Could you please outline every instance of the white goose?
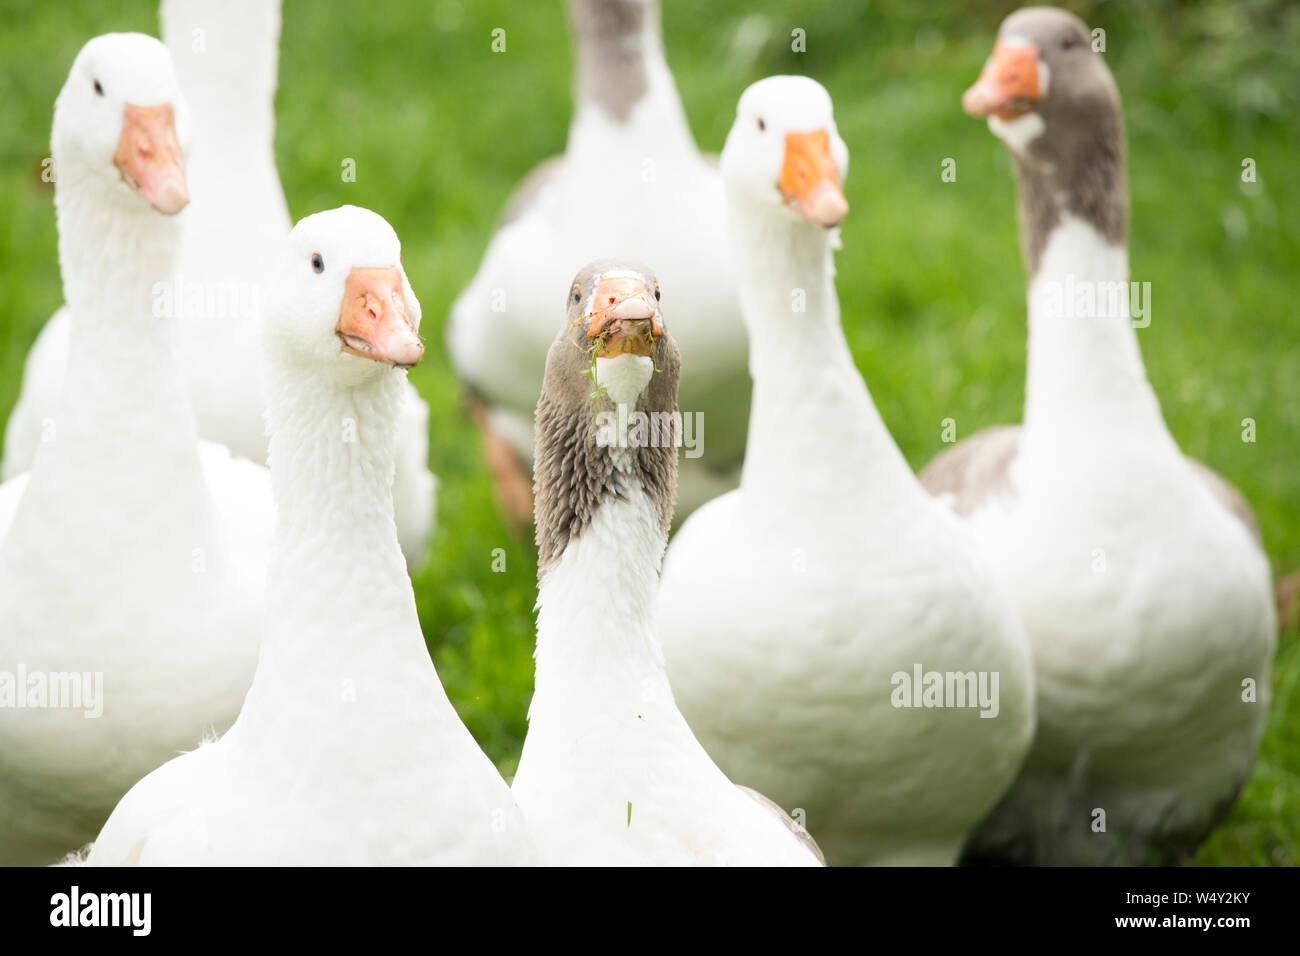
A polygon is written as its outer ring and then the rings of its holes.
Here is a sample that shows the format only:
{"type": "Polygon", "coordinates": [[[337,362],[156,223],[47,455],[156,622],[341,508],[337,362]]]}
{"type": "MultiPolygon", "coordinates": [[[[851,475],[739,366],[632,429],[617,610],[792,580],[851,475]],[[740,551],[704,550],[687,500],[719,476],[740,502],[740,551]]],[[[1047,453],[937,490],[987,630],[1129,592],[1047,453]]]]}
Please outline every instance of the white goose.
{"type": "Polygon", "coordinates": [[[294,865],[507,864],[531,861],[531,845],[504,781],[459,720],[428,657],[392,516],[391,488],[404,369],[415,364],[424,351],[417,334],[421,310],[400,263],[399,238],[382,218],[367,210],[346,206],[303,219],[291,233],[271,301],[267,330],[270,461],[278,513],[257,673],[238,720],[224,737],[163,765],[132,788],[106,824],[86,861],[92,864],[271,864],[294,865]]]}
{"type": "MultiPolygon", "coordinates": [[[[267,449],[260,364],[247,358],[256,347],[263,295],[277,252],[291,224],[274,159],[274,101],[277,79],[280,8],[279,0],[164,0],[161,10],[162,31],[193,117],[193,148],[186,167],[194,202],[181,217],[181,251],[173,277],[172,295],[177,304],[179,360],[202,437],[254,462],[265,462],[267,449]]],[[[47,323],[26,359],[21,394],[6,427],[2,475],[8,479],[28,470],[44,430],[55,420],[67,357],[70,325],[64,308],[47,323]]],[[[413,567],[423,561],[434,522],[435,479],[428,469],[428,408],[409,383],[402,409],[402,445],[395,482],[399,535],[413,567]]]]}
{"type": "Polygon", "coordinates": [[[856,369],[841,328],[832,257],[847,205],[839,184],[849,162],[826,91],[812,79],[788,76],[763,79],[744,92],[722,156],[730,229],[750,343],[754,394],[748,449],[740,488],[704,506],[683,525],[667,554],[658,613],[672,687],[692,727],[723,771],[760,789],[786,809],[798,808],[832,864],[952,864],[965,838],[1013,780],[1032,735],[1033,701],[1029,647],[1011,609],[981,571],[969,536],[949,512],[927,496],[894,443],[856,369]],[[912,685],[920,668],[921,683],[942,680],[947,707],[930,707],[931,689],[912,685]]]}
{"type": "Polygon", "coordinates": [[[535,692],[529,711],[530,726],[512,788],[547,864],[661,864],[818,865],[815,845],[767,800],[733,785],[706,754],[676,707],[667,679],[652,614],[658,572],[672,513],[677,471],[677,391],[680,357],[658,305],[660,288],[649,269],[630,262],[603,260],[584,267],[570,288],[568,314],[549,352],[537,419],[536,530],[540,554],[535,692]],[[594,408],[590,375],[594,366],[603,393],[594,408]]]}
{"type": "Polygon", "coordinates": [[[58,171],[55,196],[70,348],[57,419],[37,452],[31,473],[0,485],[0,696],[21,697],[0,708],[0,863],[48,863],[92,838],[118,799],[137,778],[214,728],[223,730],[234,718],[252,675],[272,509],[266,469],[230,455],[223,446],[201,444],[175,360],[173,324],[155,285],[173,274],[180,226],[174,214],[188,201],[182,157],[187,117],[167,50],[157,40],[137,34],[114,34],[93,39],[82,49],[56,102],[51,149],[58,171]]]}
{"type": "Polygon", "coordinates": [[[709,498],[735,486],[744,448],[749,392],[745,340],[723,228],[723,193],[715,165],[697,150],[663,53],[657,0],[569,0],[570,16],[576,47],[576,103],[565,154],[542,165],[527,177],[508,203],[474,279],[453,305],[447,333],[452,363],[475,397],[470,403],[484,435],[485,448],[505,511],[521,521],[532,516],[527,473],[533,458],[532,413],[541,389],[543,360],[562,315],[552,296],[583,262],[617,253],[654,263],[676,297],[680,346],[692,375],[682,383],[682,408],[703,415],[702,454],[683,460],[678,513],[684,515],[709,498]]]}
{"type": "Polygon", "coordinates": [[[1118,91],[1083,22],[1063,11],[1037,7],[1014,13],[1003,22],[991,60],[962,103],[1010,146],[1018,181],[1023,245],[1028,272],[1029,350],[1024,427],[986,429],[935,459],[923,475],[926,485],[970,517],[991,569],[1012,593],[1033,645],[1039,692],[1037,737],[1019,781],[972,840],[972,855],[997,861],[1047,864],[1166,863],[1186,859],[1230,805],[1248,776],[1265,720],[1276,628],[1269,569],[1249,507],[1223,479],[1182,455],[1164,422],[1144,368],[1125,296],[1122,309],[1073,308],[1128,282],[1125,147],[1118,91]]]}

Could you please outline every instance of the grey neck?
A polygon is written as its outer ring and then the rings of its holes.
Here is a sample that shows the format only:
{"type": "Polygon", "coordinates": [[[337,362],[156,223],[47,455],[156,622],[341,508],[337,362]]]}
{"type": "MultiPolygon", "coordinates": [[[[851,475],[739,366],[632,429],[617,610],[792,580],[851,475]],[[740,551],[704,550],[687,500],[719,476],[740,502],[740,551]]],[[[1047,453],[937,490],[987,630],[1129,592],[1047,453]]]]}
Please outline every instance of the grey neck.
{"type": "Polygon", "coordinates": [[[570,20],[576,42],[578,104],[594,104],[619,122],[625,122],[636,104],[644,97],[650,85],[649,66],[652,58],[660,55],[659,11],[658,0],[569,0],[570,20]]]}
{"type": "Polygon", "coordinates": [[[1113,111],[1082,128],[1054,135],[1050,156],[1030,149],[1026,154],[1011,151],[1018,184],[1018,206],[1022,252],[1030,280],[1037,272],[1049,237],[1066,213],[1088,222],[1111,244],[1126,244],[1128,229],[1128,200],[1124,132],[1118,111],[1113,111]]]}
{"type": "MultiPolygon", "coordinates": [[[[571,542],[586,530],[598,508],[605,500],[626,496],[627,488],[639,486],[659,511],[661,532],[666,538],[675,504],[678,461],[675,441],[618,450],[627,456],[622,468],[616,466],[612,449],[597,444],[598,429],[590,400],[574,402],[571,395],[562,395],[549,375],[536,413],[535,510],[539,579],[557,562],[571,542]]],[[[655,373],[637,409],[676,407],[675,400],[666,405],[661,390],[676,394],[677,378],[675,367],[655,373]]],[[[599,399],[598,413],[617,415],[617,410],[606,394],[599,399]]]]}

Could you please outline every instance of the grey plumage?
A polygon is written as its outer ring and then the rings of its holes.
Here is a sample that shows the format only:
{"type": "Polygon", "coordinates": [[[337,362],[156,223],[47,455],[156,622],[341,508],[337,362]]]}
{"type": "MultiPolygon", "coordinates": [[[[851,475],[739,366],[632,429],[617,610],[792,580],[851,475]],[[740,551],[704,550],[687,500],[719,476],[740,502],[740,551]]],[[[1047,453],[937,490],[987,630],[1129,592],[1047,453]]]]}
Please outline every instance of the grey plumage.
{"type": "Polygon", "coordinates": [[[570,0],[569,7],[573,31],[578,40],[578,102],[595,103],[619,123],[626,122],[634,106],[644,95],[649,85],[646,58],[638,40],[658,25],[657,0],[570,0]]]}
{"type": "MultiPolygon", "coordinates": [[[[534,474],[536,540],[539,552],[539,574],[544,572],[587,527],[598,506],[610,496],[622,496],[612,449],[597,444],[597,413],[615,411],[613,401],[603,393],[593,408],[589,345],[586,332],[590,319],[582,314],[589,294],[603,273],[618,270],[638,273],[650,290],[657,286],[653,272],[643,265],[615,260],[600,260],[587,265],[573,280],[585,293],[580,303],[569,296],[565,325],[559,331],[549,351],[542,393],[536,411],[536,452],[534,474]]],[[[625,450],[631,467],[625,479],[639,483],[660,512],[662,530],[666,536],[671,521],[676,495],[678,456],[675,433],[670,441],[625,450]]],[[[666,326],[652,349],[655,372],[637,402],[637,411],[670,413],[676,422],[680,353],[666,326]]]]}
{"type": "MultiPolygon", "coordinates": [[[[920,482],[933,496],[952,495],[954,511],[967,516],[997,496],[1015,494],[1010,481],[1010,466],[1018,454],[1021,426],[1002,425],[983,429],[932,459],[920,473],[920,482]]],[[[1220,503],[1244,525],[1258,543],[1263,546],[1262,534],[1253,511],[1241,492],[1227,480],[1196,459],[1187,456],[1188,464],[1220,503]]]]}
{"type": "Polygon", "coordinates": [[[1125,168],[1125,141],[1119,92],[1109,70],[1091,48],[1091,38],[1086,26],[1074,15],[1048,8],[1029,8],[1010,15],[999,30],[999,39],[1013,34],[1034,41],[1051,74],[1047,93],[1036,109],[1045,126],[1043,134],[1030,143],[1025,153],[1011,152],[1018,184],[1022,251],[1029,276],[1036,274],[1047,239],[1065,212],[1091,223],[1108,241],[1118,244],[1126,241],[1128,228],[1128,195],[1125,168]]]}

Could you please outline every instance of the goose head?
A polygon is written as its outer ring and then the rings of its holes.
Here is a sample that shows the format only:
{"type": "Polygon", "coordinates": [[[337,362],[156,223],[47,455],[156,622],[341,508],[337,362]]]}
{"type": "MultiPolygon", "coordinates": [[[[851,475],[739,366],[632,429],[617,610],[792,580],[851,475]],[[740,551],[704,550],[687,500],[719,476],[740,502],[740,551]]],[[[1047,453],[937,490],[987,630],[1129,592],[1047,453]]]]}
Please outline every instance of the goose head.
{"type": "Polygon", "coordinates": [[[1101,56],[1093,51],[1091,34],[1085,24],[1071,13],[1050,7],[1032,7],[1013,12],[1001,24],[995,46],[980,76],[961,98],[964,110],[972,116],[987,119],[990,130],[1019,155],[1051,160],[1071,155],[1107,125],[1118,126],[1120,103],[1117,87],[1101,56]]]}
{"type": "Polygon", "coordinates": [[[290,232],[285,259],[276,283],[265,329],[273,355],[292,364],[310,366],[314,376],[328,376],[343,387],[375,379],[391,368],[408,369],[419,363],[425,349],[418,333],[421,317],[421,306],[411,288],[402,263],[400,240],[386,220],[368,209],[347,205],[303,218],[290,232]]]}
{"type": "Polygon", "coordinates": [[[728,135],[720,162],[721,174],[731,194],[745,202],[800,217],[825,230],[838,226],[849,210],[842,188],[848,165],[848,149],[837,130],[830,95],[818,82],[802,76],[773,76],[754,83],[740,97],[736,119],[728,135]]]}
{"type": "Polygon", "coordinates": [[[597,380],[614,403],[634,406],[654,373],[656,354],[675,347],[670,341],[660,346],[665,330],[660,306],[661,290],[652,270],[636,263],[608,259],[591,262],[574,277],[566,302],[567,338],[580,346],[581,354],[561,354],[584,376],[589,376],[591,357],[595,358],[597,380]]]}
{"type": "Polygon", "coordinates": [[[83,46],[57,99],[51,141],[57,181],[101,184],[101,194],[116,197],[123,203],[174,216],[190,202],[183,158],[189,122],[170,55],[160,41],[142,34],[128,33],[98,36],[83,46]]]}
{"type": "Polygon", "coordinates": [[[614,472],[639,485],[658,509],[663,534],[668,530],[676,495],[678,421],[676,413],[681,354],[664,322],[659,284],[651,268],[628,260],[608,259],[591,262],[577,273],[567,293],[567,318],[549,351],[536,420],[537,439],[535,465],[537,537],[543,570],[584,530],[601,502],[621,494],[614,472]],[[643,413],[643,430],[624,433],[614,420],[626,421],[634,413],[643,413]]]}

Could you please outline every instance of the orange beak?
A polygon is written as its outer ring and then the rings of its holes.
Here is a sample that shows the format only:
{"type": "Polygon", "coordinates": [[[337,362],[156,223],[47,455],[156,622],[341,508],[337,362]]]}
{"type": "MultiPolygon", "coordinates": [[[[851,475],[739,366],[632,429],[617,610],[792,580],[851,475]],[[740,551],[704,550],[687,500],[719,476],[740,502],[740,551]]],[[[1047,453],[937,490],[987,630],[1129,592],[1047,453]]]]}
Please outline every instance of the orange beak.
{"type": "Polygon", "coordinates": [[[654,343],[664,332],[646,285],[640,280],[627,277],[611,277],[600,280],[593,298],[592,316],[588,329],[588,339],[595,339],[603,333],[610,332],[597,353],[599,357],[610,358],[625,354],[651,356],[654,343]]]}
{"type": "Polygon", "coordinates": [[[1036,45],[1010,45],[998,43],[994,48],[992,56],[974,85],[965,92],[962,98],[963,109],[971,116],[980,117],[996,115],[1003,120],[1011,120],[1030,112],[1042,98],[1038,65],[1039,50],[1036,45]]]}
{"type": "Polygon", "coordinates": [[[402,274],[396,267],[382,268],[354,268],[349,272],[336,332],[342,343],[342,351],[364,358],[402,368],[411,368],[421,360],[424,347],[408,315],[403,289],[402,274]]]}
{"type": "Polygon", "coordinates": [[[778,187],[786,203],[812,222],[825,228],[837,226],[847,214],[849,207],[840,185],[838,171],[831,153],[828,132],[823,129],[807,133],[790,133],[786,134],[784,160],[778,187]]]}
{"type": "Polygon", "coordinates": [[[129,187],[143,196],[153,208],[166,215],[175,215],[189,203],[187,184],[171,106],[141,107],[127,104],[124,108],[122,131],[114,160],[122,179],[129,187]]]}

